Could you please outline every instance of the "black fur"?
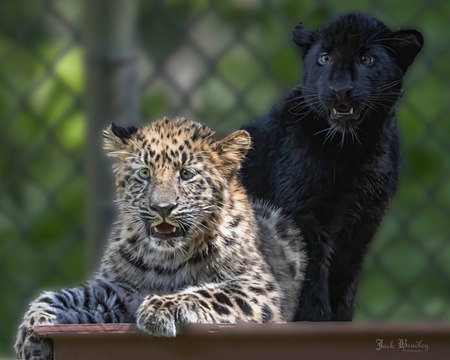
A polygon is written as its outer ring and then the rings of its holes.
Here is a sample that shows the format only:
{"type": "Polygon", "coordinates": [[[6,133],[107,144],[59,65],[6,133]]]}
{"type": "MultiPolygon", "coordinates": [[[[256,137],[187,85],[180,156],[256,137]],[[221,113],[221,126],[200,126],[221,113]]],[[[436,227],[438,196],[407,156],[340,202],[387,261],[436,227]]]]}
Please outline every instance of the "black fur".
{"type": "Polygon", "coordinates": [[[296,26],[293,33],[293,42],[300,48],[303,61],[303,84],[294,88],[282,102],[274,107],[268,115],[258,118],[244,127],[252,136],[254,147],[250,152],[242,171],[244,184],[252,195],[269,201],[285,209],[304,231],[310,260],[299,304],[296,320],[322,321],[335,321],[352,320],[355,295],[363,256],[381,221],[395,192],[397,183],[399,149],[396,119],[396,104],[402,93],[402,77],[423,45],[422,35],[414,30],[390,31],[383,23],[366,14],[348,14],[340,17],[317,31],[309,31],[301,24],[296,26]]]}

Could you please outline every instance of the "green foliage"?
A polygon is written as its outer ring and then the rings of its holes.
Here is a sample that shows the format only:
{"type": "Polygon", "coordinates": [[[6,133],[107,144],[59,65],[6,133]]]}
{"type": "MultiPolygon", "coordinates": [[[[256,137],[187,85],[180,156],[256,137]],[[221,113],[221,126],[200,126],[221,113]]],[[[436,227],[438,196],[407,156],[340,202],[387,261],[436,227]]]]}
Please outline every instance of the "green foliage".
{"type": "Polygon", "coordinates": [[[44,2],[2,2],[0,11],[9,21],[1,21],[0,30],[0,115],[2,127],[0,134],[1,151],[0,156],[0,271],[2,279],[0,283],[0,354],[11,353],[11,345],[20,316],[25,311],[26,305],[43,287],[50,288],[65,286],[80,281],[86,274],[83,228],[85,182],[83,176],[82,150],[85,137],[80,95],[84,86],[81,49],[79,44],[68,41],[72,36],[70,32],[61,32],[59,37],[54,34],[61,25],[45,6],[44,2]]]}

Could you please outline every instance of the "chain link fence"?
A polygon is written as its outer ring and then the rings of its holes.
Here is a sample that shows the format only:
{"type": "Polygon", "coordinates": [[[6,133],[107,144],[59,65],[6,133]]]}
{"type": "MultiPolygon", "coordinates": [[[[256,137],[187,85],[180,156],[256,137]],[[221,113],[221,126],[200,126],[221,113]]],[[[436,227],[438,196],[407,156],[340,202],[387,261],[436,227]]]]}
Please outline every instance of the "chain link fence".
{"type": "MultiPolygon", "coordinates": [[[[140,110],[143,123],[163,115],[184,115],[206,123],[223,134],[265,112],[293,86],[299,82],[301,70],[297,54],[289,40],[292,27],[299,21],[314,29],[329,17],[352,10],[367,11],[380,18],[390,27],[408,26],[420,29],[425,34],[426,46],[407,74],[404,97],[399,108],[399,122],[402,144],[402,166],[399,190],[366,259],[357,301],[356,319],[417,320],[450,319],[450,225],[448,220],[450,204],[450,139],[450,106],[448,101],[450,86],[450,37],[447,21],[450,16],[450,3],[435,1],[379,1],[357,0],[350,2],[318,1],[269,1],[247,0],[220,2],[170,0],[166,1],[140,1],[137,13],[140,110]]],[[[88,245],[85,220],[88,183],[86,179],[87,139],[83,96],[85,89],[82,33],[84,29],[81,3],[68,0],[0,2],[0,125],[0,354],[10,354],[15,329],[27,303],[41,289],[68,286],[81,281],[88,275],[88,245]]]]}

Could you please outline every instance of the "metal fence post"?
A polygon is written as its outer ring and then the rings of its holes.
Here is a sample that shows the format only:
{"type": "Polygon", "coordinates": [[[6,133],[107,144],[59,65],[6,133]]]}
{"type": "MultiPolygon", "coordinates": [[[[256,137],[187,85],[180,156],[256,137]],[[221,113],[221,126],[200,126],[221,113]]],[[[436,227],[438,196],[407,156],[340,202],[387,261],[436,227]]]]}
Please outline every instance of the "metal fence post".
{"type": "Polygon", "coordinates": [[[101,143],[101,131],[112,122],[123,124],[135,124],[138,120],[138,90],[136,28],[137,0],[84,0],[84,30],[86,77],[87,141],[88,207],[87,212],[89,251],[89,264],[92,269],[97,263],[113,219],[112,203],[113,185],[110,167],[103,153],[101,143]]]}

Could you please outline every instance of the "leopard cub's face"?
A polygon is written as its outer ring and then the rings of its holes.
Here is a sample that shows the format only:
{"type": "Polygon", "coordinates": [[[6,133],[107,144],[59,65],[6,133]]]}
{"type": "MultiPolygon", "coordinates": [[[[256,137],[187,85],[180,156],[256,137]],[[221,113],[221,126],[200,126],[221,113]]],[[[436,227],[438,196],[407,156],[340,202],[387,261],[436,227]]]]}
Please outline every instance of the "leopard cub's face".
{"type": "Polygon", "coordinates": [[[116,157],[118,161],[114,166],[116,181],[116,199],[122,218],[126,218],[130,225],[141,232],[152,247],[165,251],[180,249],[188,249],[191,242],[201,234],[207,233],[218,220],[217,215],[222,204],[230,172],[238,169],[241,160],[237,157],[231,168],[221,153],[223,149],[222,142],[215,142],[213,138],[214,133],[203,125],[181,118],[171,120],[165,119],[157,121],[141,129],[131,128],[121,128],[113,125],[104,132],[106,149],[109,155],[116,157]]]}

